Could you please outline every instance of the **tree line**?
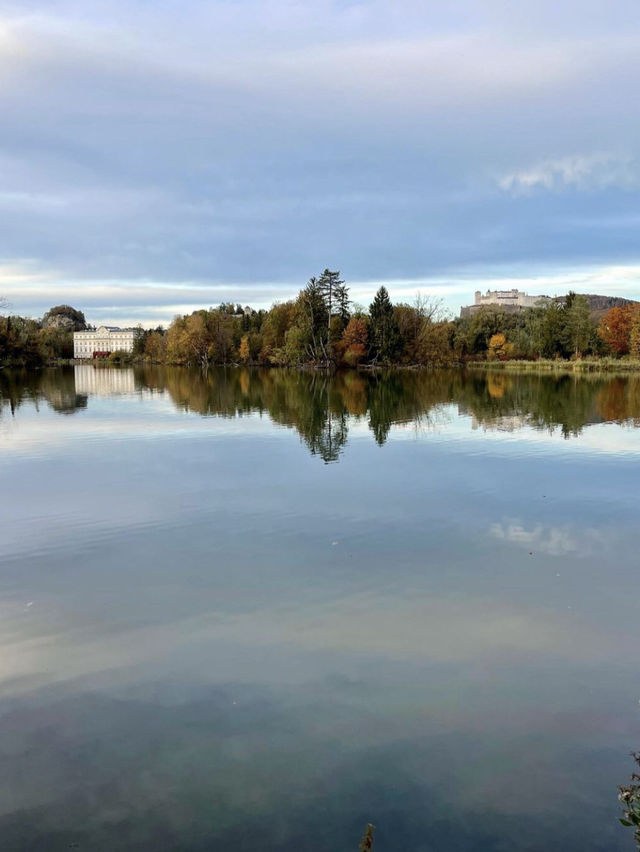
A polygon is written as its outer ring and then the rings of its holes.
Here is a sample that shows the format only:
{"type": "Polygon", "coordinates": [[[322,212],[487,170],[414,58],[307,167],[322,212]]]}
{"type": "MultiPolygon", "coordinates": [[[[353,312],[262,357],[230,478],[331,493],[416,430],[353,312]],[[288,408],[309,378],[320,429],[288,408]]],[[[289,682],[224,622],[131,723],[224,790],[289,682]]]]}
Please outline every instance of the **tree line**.
{"type": "Polygon", "coordinates": [[[513,313],[486,305],[470,316],[452,319],[446,317],[439,301],[419,296],[411,303],[393,303],[385,287],[380,287],[368,309],[351,303],[348,290],[338,271],[325,270],[320,277],[311,279],[295,300],[274,304],[269,311],[254,311],[227,304],[175,318],[166,332],[159,329],[142,333],[138,352],[153,362],[204,366],[231,363],[277,366],[302,366],[417,365],[441,367],[477,360],[539,359],[544,358],[569,359],[590,356],[640,357],[640,305],[611,309],[598,321],[585,297],[571,292],[563,299],[513,313]]]}
{"type": "MultiPolygon", "coordinates": [[[[445,317],[441,302],[418,295],[412,303],[393,303],[384,285],[380,287],[368,308],[353,304],[339,271],[325,269],[321,275],[311,278],[295,299],[275,304],[268,310],[255,310],[228,303],[176,317],[167,329],[139,330],[132,358],[157,363],[202,366],[238,363],[247,365],[343,367],[409,365],[444,367],[472,360],[567,359],[589,356],[640,357],[640,304],[612,308],[598,321],[585,297],[571,292],[565,298],[514,313],[485,305],[472,315],[454,319],[445,317]]],[[[51,309],[41,321],[8,316],[0,317],[0,363],[44,363],[73,356],[73,331],[86,327],[82,313],[66,305],[51,309]]],[[[113,361],[131,360],[131,356],[113,352],[113,361]]]]}
{"type": "MultiPolygon", "coordinates": [[[[62,360],[74,358],[73,332],[89,328],[82,312],[68,305],[60,305],[51,308],[40,320],[13,315],[0,315],[0,364],[31,366],[37,366],[62,360]]],[[[0,309],[6,309],[9,305],[0,301],[0,309]]]]}

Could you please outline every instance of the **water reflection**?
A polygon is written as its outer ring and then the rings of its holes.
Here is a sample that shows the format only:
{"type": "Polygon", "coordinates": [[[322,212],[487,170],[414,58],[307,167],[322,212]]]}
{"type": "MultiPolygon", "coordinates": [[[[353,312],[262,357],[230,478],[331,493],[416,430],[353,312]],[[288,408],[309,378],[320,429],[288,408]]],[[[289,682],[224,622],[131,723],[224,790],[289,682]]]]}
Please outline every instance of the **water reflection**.
{"type": "Polygon", "coordinates": [[[536,430],[559,431],[566,438],[578,436],[587,425],[609,422],[640,426],[640,376],[518,375],[486,372],[438,371],[371,373],[349,371],[333,375],[277,369],[212,369],[207,372],[186,368],[143,367],[123,369],[86,366],[37,372],[0,371],[0,409],[14,412],[27,400],[36,404],[45,399],[56,412],[69,414],[87,407],[90,396],[107,396],[151,392],[167,395],[179,410],[210,416],[234,418],[253,413],[267,414],[274,423],[295,428],[311,451],[327,462],[337,461],[347,442],[350,425],[365,422],[379,445],[384,444],[393,424],[410,424],[424,428],[437,424],[447,417],[447,406],[454,406],[454,413],[469,416],[471,428],[512,432],[528,427],[536,430]]]}
{"type": "Polygon", "coordinates": [[[639,653],[637,544],[639,432],[603,422],[638,425],[638,379],[537,377],[455,372],[321,375],[276,370],[91,369],[0,374],[0,846],[3,851],[118,850],[321,852],[355,849],[366,822],[376,822],[379,852],[603,850],[622,852],[628,839],[617,822],[616,786],[628,774],[628,752],[640,742],[636,669],[639,653]],[[590,437],[605,431],[615,453],[590,452],[590,437]]]}
{"type": "Polygon", "coordinates": [[[83,395],[97,395],[104,396],[133,393],[136,387],[134,369],[104,369],[96,368],[90,365],[78,365],[73,368],[76,392],[83,395]]]}
{"type": "Polygon", "coordinates": [[[87,407],[87,395],[78,391],[75,372],[69,369],[57,369],[40,371],[18,370],[0,370],[0,415],[8,408],[13,415],[24,402],[32,402],[37,406],[42,401],[46,401],[54,411],[64,414],[70,414],[87,407]]]}

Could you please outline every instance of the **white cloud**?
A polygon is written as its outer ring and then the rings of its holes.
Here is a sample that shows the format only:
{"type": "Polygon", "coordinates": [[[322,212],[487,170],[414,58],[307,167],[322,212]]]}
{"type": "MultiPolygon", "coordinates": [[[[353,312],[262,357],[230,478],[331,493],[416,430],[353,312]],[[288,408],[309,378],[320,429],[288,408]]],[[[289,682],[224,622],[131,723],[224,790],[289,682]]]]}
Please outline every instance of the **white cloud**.
{"type": "Polygon", "coordinates": [[[610,187],[632,189],[640,185],[640,170],[637,163],[632,157],[606,153],[597,153],[588,155],[575,155],[554,159],[549,159],[527,168],[511,172],[498,179],[498,185],[503,190],[515,193],[525,193],[538,189],[559,191],[564,188],[573,188],[581,190],[601,190],[610,187]]]}
{"type": "MultiPolygon", "coordinates": [[[[148,327],[170,323],[174,316],[226,302],[248,304],[256,308],[268,308],[275,302],[295,298],[306,279],[272,280],[151,280],[135,276],[127,280],[74,277],[54,268],[43,269],[36,261],[24,259],[20,262],[0,264],[0,295],[8,301],[11,313],[39,318],[51,305],[69,303],[83,311],[90,322],[127,326],[141,324],[148,327]]],[[[621,265],[580,267],[554,272],[510,269],[490,275],[478,268],[453,270],[450,275],[359,279],[353,277],[349,269],[342,267],[353,302],[367,306],[380,285],[385,285],[394,302],[412,302],[417,293],[443,301],[444,308],[456,316],[461,305],[472,303],[474,290],[518,288],[532,294],[561,295],[571,290],[580,293],[615,295],[640,300],[640,265],[621,265]]]]}
{"type": "MultiPolygon", "coordinates": [[[[243,282],[225,297],[267,305],[273,295],[248,296],[264,280],[280,282],[277,299],[294,295],[307,277],[328,264],[338,266],[352,283],[354,298],[365,303],[382,280],[391,280],[394,298],[409,298],[416,290],[461,296],[448,306],[455,311],[481,283],[463,272],[474,263],[478,279],[491,277],[490,266],[539,260],[547,265],[638,263],[637,212],[626,189],[638,186],[636,161],[611,152],[635,151],[640,125],[637,111],[630,109],[640,68],[640,32],[631,25],[631,0],[612,0],[604,14],[594,1],[523,0],[514,8],[500,0],[466,0],[462,6],[405,0],[346,3],[281,0],[197,3],[64,0],[0,0],[0,107],[3,117],[0,162],[1,263],[29,258],[52,270],[40,301],[26,291],[9,294],[15,311],[36,314],[60,300],[86,307],[125,304],[101,292],[101,282],[243,282]],[[542,191],[543,203],[529,204],[526,194],[542,191]],[[593,190],[571,199],[566,188],[593,190]]],[[[152,299],[146,304],[163,307],[169,320],[175,306],[201,304],[198,296],[152,299]]]]}
{"type": "Polygon", "coordinates": [[[534,552],[541,552],[553,556],[577,555],[583,557],[589,555],[596,549],[602,549],[605,545],[605,537],[602,532],[593,530],[585,530],[573,531],[566,526],[561,527],[549,526],[538,524],[528,529],[518,519],[501,523],[494,523],[489,530],[489,535],[493,538],[513,544],[534,552]]]}

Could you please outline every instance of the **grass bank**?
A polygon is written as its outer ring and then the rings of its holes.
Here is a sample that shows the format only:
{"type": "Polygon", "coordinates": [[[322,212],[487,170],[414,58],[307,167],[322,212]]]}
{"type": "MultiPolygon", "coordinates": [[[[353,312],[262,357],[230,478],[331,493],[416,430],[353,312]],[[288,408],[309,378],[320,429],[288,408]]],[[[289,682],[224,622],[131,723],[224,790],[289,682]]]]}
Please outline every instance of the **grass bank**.
{"type": "Polygon", "coordinates": [[[521,360],[495,361],[476,361],[468,362],[467,367],[473,369],[518,372],[576,373],[621,373],[640,372],[640,359],[619,359],[608,357],[602,358],[587,358],[579,360],[541,359],[533,361],[521,360]]]}

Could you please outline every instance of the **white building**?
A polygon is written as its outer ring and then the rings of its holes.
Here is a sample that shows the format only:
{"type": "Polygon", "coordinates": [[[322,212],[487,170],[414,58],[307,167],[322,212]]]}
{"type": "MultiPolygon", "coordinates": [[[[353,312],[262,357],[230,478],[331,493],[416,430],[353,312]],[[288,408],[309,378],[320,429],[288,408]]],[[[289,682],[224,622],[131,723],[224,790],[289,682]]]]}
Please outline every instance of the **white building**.
{"type": "Polygon", "coordinates": [[[132,352],[136,336],[136,329],[121,329],[117,327],[100,326],[96,331],[84,331],[74,332],[74,359],[92,359],[95,353],[108,354],[117,351],[132,352]]]}
{"type": "Polygon", "coordinates": [[[508,290],[489,290],[484,294],[476,290],[474,304],[461,308],[460,317],[472,316],[486,306],[513,312],[518,312],[523,309],[543,305],[551,301],[550,297],[542,295],[530,295],[515,288],[508,290]]]}
{"type": "Polygon", "coordinates": [[[483,295],[480,290],[475,292],[475,306],[491,305],[492,306],[506,306],[533,307],[541,302],[550,301],[548,296],[529,295],[516,289],[500,290],[493,291],[489,290],[483,295]]]}

